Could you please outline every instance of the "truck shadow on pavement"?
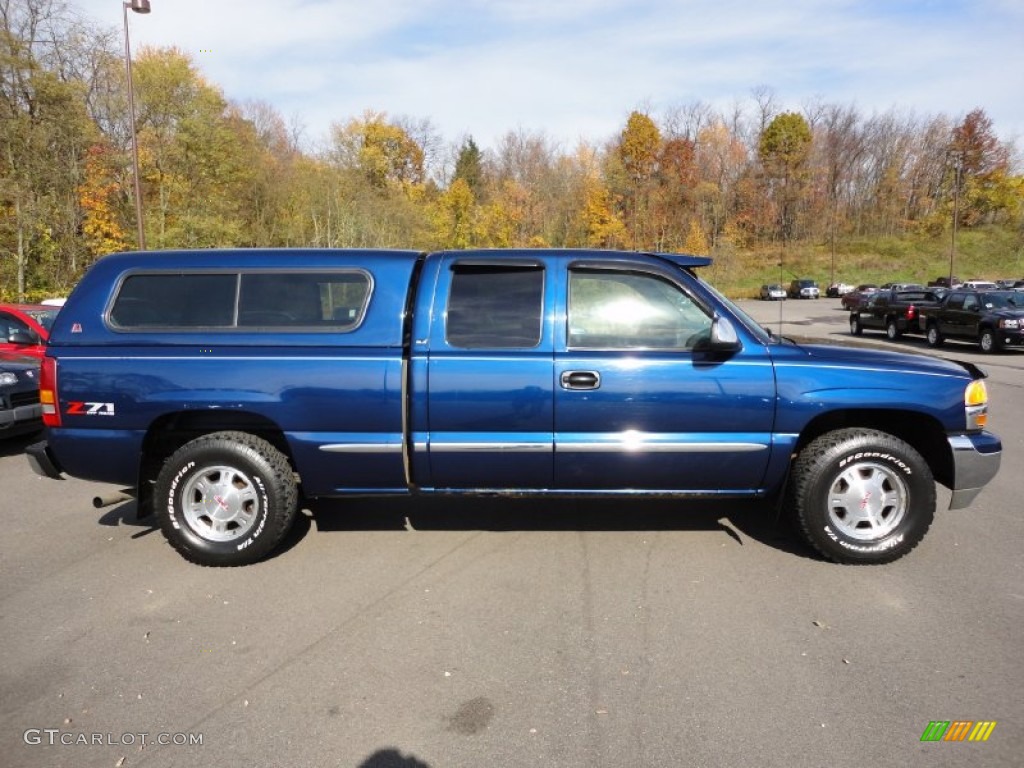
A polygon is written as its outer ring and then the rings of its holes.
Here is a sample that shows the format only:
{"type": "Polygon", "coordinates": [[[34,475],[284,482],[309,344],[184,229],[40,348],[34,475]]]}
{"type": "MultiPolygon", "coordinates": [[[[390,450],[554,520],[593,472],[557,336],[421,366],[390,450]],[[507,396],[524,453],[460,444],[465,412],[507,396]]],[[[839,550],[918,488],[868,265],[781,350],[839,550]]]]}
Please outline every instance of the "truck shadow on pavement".
{"type": "Polygon", "coordinates": [[[822,559],[798,538],[786,519],[781,519],[773,505],[763,501],[593,498],[518,498],[495,497],[426,496],[397,499],[310,500],[305,507],[317,532],[372,531],[651,531],[718,531],[736,546],[744,546],[748,539],[788,553],[816,560],[822,559]]]}
{"type": "MultiPolygon", "coordinates": [[[[743,547],[751,540],[780,551],[813,560],[823,559],[802,541],[771,504],[763,501],[716,500],[533,498],[426,496],[396,499],[372,498],[307,500],[292,529],[268,559],[274,559],[300,544],[307,535],[336,532],[371,531],[576,531],[585,532],[636,531],[721,532],[724,542],[743,547]]],[[[107,508],[97,521],[101,526],[138,528],[129,538],[138,539],[160,532],[155,515],[138,518],[136,501],[127,501],[107,508]]]]}

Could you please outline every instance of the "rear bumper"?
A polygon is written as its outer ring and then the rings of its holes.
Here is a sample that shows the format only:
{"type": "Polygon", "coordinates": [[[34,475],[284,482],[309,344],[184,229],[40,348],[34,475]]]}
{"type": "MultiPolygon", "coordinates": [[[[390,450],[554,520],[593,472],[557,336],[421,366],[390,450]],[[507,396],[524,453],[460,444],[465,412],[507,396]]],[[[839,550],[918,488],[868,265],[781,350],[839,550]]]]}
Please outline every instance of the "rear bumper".
{"type": "Polygon", "coordinates": [[[62,479],[62,469],[50,450],[47,441],[42,441],[26,447],[26,456],[33,471],[40,475],[53,479],[62,479]]]}
{"type": "Polygon", "coordinates": [[[967,507],[987,483],[993,479],[999,470],[1001,459],[1001,443],[998,437],[988,432],[978,434],[949,436],[948,440],[953,457],[954,479],[949,509],[961,509],[967,507]]]}

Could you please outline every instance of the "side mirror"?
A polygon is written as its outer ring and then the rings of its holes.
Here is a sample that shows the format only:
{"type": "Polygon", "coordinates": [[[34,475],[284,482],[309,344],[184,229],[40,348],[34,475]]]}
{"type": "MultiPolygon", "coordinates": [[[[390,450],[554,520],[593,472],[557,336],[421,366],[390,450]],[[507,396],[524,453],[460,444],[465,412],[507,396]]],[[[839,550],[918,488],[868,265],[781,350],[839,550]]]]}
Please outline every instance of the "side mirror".
{"type": "Polygon", "coordinates": [[[36,344],[36,340],[27,332],[20,330],[12,330],[9,334],[8,339],[8,343],[17,345],[30,346],[36,344]]]}
{"type": "Polygon", "coordinates": [[[739,351],[742,346],[735,328],[731,321],[727,318],[715,315],[712,323],[709,346],[710,351],[725,353],[731,353],[739,351]]]}

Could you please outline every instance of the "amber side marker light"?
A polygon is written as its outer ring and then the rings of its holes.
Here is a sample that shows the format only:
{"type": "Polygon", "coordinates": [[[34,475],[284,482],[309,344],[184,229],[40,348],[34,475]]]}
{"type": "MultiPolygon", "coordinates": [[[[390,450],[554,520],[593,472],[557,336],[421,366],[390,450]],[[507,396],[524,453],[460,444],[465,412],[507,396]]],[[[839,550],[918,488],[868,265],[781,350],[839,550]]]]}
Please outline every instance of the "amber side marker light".
{"type": "Polygon", "coordinates": [[[988,400],[987,389],[983,380],[978,379],[971,382],[965,389],[964,399],[967,425],[967,429],[984,429],[987,423],[987,404],[988,400]]]}

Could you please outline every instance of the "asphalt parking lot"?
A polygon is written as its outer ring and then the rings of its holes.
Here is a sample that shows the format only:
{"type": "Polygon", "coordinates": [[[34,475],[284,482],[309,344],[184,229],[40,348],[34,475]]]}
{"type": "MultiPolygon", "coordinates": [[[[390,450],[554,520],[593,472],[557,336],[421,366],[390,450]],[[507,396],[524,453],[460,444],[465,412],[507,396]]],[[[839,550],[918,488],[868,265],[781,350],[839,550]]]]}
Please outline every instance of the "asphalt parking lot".
{"type": "MultiPolygon", "coordinates": [[[[1024,752],[1024,575],[1022,507],[1016,481],[1024,469],[1024,351],[986,357],[969,345],[949,344],[936,354],[975,361],[990,373],[991,428],[1004,439],[1003,470],[968,510],[941,512],[923,543],[906,558],[884,567],[843,567],[822,562],[756,505],[633,501],[361,500],[325,504],[308,511],[278,557],[243,569],[203,569],[184,562],[129,502],[94,510],[91,498],[113,489],[72,479],[59,483],[32,476],[23,454],[26,439],[0,442],[0,506],[5,534],[0,541],[0,764],[7,766],[213,766],[409,768],[464,766],[1019,766],[1024,752]],[[934,721],[996,721],[988,741],[922,743],[922,733],[934,721]]],[[[838,300],[741,304],[781,334],[851,341],[838,300]]],[[[867,333],[857,342],[930,354],[921,339],[892,342],[867,333]]]]}

